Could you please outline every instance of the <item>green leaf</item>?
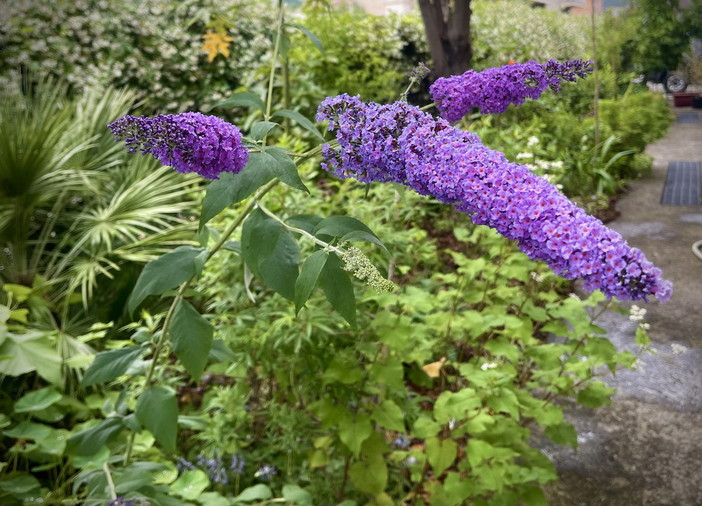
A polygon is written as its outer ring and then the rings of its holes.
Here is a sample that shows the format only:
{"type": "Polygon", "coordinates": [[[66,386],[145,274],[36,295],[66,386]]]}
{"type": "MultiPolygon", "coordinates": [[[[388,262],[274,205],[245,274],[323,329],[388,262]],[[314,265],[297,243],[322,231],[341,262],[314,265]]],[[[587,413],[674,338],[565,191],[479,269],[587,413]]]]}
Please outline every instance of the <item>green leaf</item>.
{"type": "Polygon", "coordinates": [[[498,388],[494,394],[488,396],[486,404],[496,412],[506,413],[516,420],[519,420],[520,416],[518,400],[513,390],[506,388],[498,388]]]}
{"type": "Polygon", "coordinates": [[[213,326],[204,318],[186,300],[180,300],[175,309],[169,334],[173,351],[195,382],[198,382],[207,364],[213,340],[213,326]]]}
{"type": "Polygon", "coordinates": [[[21,398],[14,404],[14,413],[26,413],[44,410],[62,399],[62,394],[50,386],[42,389],[31,392],[21,398]]]}
{"type": "Polygon", "coordinates": [[[352,328],[356,328],[356,304],[354,290],[348,274],[343,268],[343,264],[336,254],[331,253],[328,258],[321,275],[319,279],[319,283],[323,290],[327,299],[335,310],[339,312],[344,319],[350,324],[352,328]]]}
{"type": "Polygon", "coordinates": [[[323,219],[317,215],[307,214],[300,214],[289,217],[286,221],[289,225],[299,228],[313,235],[316,225],[323,219]]]}
{"type": "Polygon", "coordinates": [[[381,455],[375,454],[365,460],[353,463],[349,468],[349,476],[354,486],[364,493],[376,495],[384,491],[387,484],[388,474],[387,466],[381,455]]]}
{"type": "Polygon", "coordinates": [[[264,113],[266,106],[262,99],[257,95],[251,92],[239,92],[224,100],[212,106],[212,109],[223,107],[248,107],[253,109],[257,109],[264,113]]]}
{"type": "Polygon", "coordinates": [[[121,418],[117,417],[109,417],[92,427],[82,431],[69,438],[67,442],[67,451],[73,455],[84,457],[95,455],[99,451],[107,444],[111,441],[125,428],[121,418]]]}
{"type": "Polygon", "coordinates": [[[176,445],[178,409],[175,393],[172,389],[160,386],[148,388],[142,393],[138,400],[136,408],[136,416],[139,421],[154,437],[159,444],[169,453],[174,453],[176,445]]]}
{"type": "Polygon", "coordinates": [[[482,462],[490,458],[494,455],[496,449],[490,444],[482,440],[474,438],[471,438],[468,442],[467,454],[469,463],[471,467],[477,467],[482,462]]]}
{"type": "Polygon", "coordinates": [[[456,458],[457,454],[457,444],[452,440],[448,439],[442,440],[435,437],[426,440],[426,444],[425,448],[427,460],[432,467],[435,476],[437,477],[452,465],[456,458]]]}
{"type": "Polygon", "coordinates": [[[265,121],[261,121],[254,124],[251,129],[250,136],[253,140],[261,140],[265,138],[269,133],[272,129],[280,125],[275,122],[265,121]]]}
{"type": "Polygon", "coordinates": [[[300,113],[292,110],[281,110],[274,113],[273,117],[279,116],[287,118],[292,120],[299,124],[302,128],[310,132],[322,141],[325,141],[324,137],[320,133],[314,123],[300,113]]]}
{"type": "Polygon", "coordinates": [[[203,200],[199,226],[201,228],[224,209],[243,200],[275,177],[276,173],[275,167],[271,165],[270,157],[264,153],[250,153],[246,166],[237,174],[226,173],[220,175],[219,179],[212,181],[208,186],[203,200]]]}
{"type": "Polygon", "coordinates": [[[195,259],[204,249],[185,245],[177,248],[151,261],[144,267],[128,300],[128,310],[130,314],[150,295],[160,295],[176,287],[196,274],[195,259]]]}
{"type": "Polygon", "coordinates": [[[343,241],[353,241],[351,240],[371,242],[378,245],[387,251],[385,247],[378,237],[374,234],[370,228],[355,218],[349,216],[338,215],[325,218],[317,224],[315,231],[315,236],[328,236],[342,238],[343,241]]]}
{"type": "Polygon", "coordinates": [[[492,354],[496,356],[503,356],[507,358],[512,362],[517,362],[519,358],[519,349],[505,337],[501,337],[488,340],[483,347],[492,354]]]}
{"type": "Polygon", "coordinates": [[[207,489],[210,484],[210,480],[205,472],[199,469],[185,471],[175,482],[173,482],[169,487],[169,491],[187,500],[195,500],[199,498],[203,492],[207,489]]]}
{"type": "Polygon", "coordinates": [[[576,430],[572,424],[565,422],[559,424],[546,427],[544,431],[547,437],[556,444],[563,445],[570,445],[575,450],[577,450],[578,443],[576,430]]]}
{"type": "Polygon", "coordinates": [[[545,496],[544,492],[537,486],[531,486],[529,485],[524,487],[523,491],[521,492],[520,497],[525,506],[548,506],[548,501],[545,496]]]}
{"type": "Polygon", "coordinates": [[[264,147],[265,154],[273,158],[278,163],[272,165],[276,177],[282,182],[289,186],[309,193],[309,191],[300,178],[297,166],[289,155],[287,151],[282,148],[275,146],[264,147]]]}
{"type": "Polygon", "coordinates": [[[262,484],[258,484],[251,487],[244,489],[235,499],[235,501],[241,501],[246,502],[260,500],[264,500],[272,498],[273,494],[271,490],[267,485],[262,484]]]}
{"type": "Polygon", "coordinates": [[[0,346],[0,375],[19,376],[33,371],[52,384],[58,384],[62,383],[61,364],[61,358],[58,354],[55,344],[51,340],[49,334],[37,330],[21,334],[8,333],[6,338],[0,346]]]}
{"type": "Polygon", "coordinates": [[[444,482],[444,491],[451,504],[463,504],[466,499],[478,491],[473,481],[471,480],[462,479],[459,473],[453,472],[449,472],[444,482]]]}
{"type": "Polygon", "coordinates": [[[303,265],[295,284],[295,300],[296,314],[305,305],[316,285],[323,268],[326,263],[328,257],[328,253],[322,250],[318,250],[313,253],[306,259],[303,265]]]}
{"type": "Polygon", "coordinates": [[[324,53],[324,48],[322,43],[316,35],[311,32],[305,27],[298,24],[290,23],[286,25],[296,29],[297,29],[307,36],[312,43],[318,50],[320,53],[324,53]]]}
{"type": "Polygon", "coordinates": [[[96,384],[101,384],[113,380],[126,373],[131,364],[139,358],[143,351],[142,346],[128,346],[118,349],[101,352],[96,355],[95,359],[85,373],[81,383],[82,386],[90,386],[96,384]]]}
{"type": "Polygon", "coordinates": [[[341,420],[339,424],[339,437],[346,447],[358,458],[363,442],[370,437],[373,432],[372,426],[367,416],[358,414],[355,418],[347,417],[341,420]]]}
{"type": "Polygon", "coordinates": [[[577,401],[586,407],[595,408],[605,405],[611,404],[611,396],[616,390],[608,387],[601,381],[597,380],[590,383],[582,390],[579,391],[577,395],[577,401]]]}
{"type": "Polygon", "coordinates": [[[248,217],[243,226],[241,239],[242,245],[242,254],[246,263],[253,273],[269,287],[290,300],[294,300],[295,294],[295,285],[298,274],[299,256],[299,246],[290,232],[281,224],[266,215],[261,210],[256,210],[248,217]]]}
{"type": "Polygon", "coordinates": [[[313,502],[311,494],[302,488],[297,485],[293,484],[285,484],[282,489],[282,494],[285,499],[290,502],[297,505],[304,506],[311,506],[313,502]]]}
{"type": "Polygon", "coordinates": [[[453,419],[458,420],[463,419],[470,410],[481,407],[482,403],[474,390],[469,388],[465,388],[457,392],[446,391],[439,395],[434,405],[434,418],[440,423],[447,423],[453,419]]]}
{"type": "Polygon", "coordinates": [[[206,492],[201,494],[199,498],[199,502],[204,506],[231,506],[231,501],[217,492],[206,492]]]}
{"type": "Polygon", "coordinates": [[[23,473],[20,473],[11,475],[0,480],[0,489],[18,498],[22,498],[32,494],[39,493],[41,486],[40,482],[34,476],[23,473]]]}
{"type": "Polygon", "coordinates": [[[383,428],[399,432],[405,432],[406,429],[404,419],[404,413],[392,400],[386,400],[375,407],[370,417],[377,422],[383,428]]]}
{"type": "Polygon", "coordinates": [[[438,423],[426,416],[420,416],[415,422],[413,426],[413,436],[420,438],[427,438],[432,437],[437,435],[441,429],[441,427],[438,423]]]}
{"type": "Polygon", "coordinates": [[[53,429],[47,425],[24,421],[13,428],[3,432],[5,436],[11,437],[17,439],[31,440],[38,441],[46,438],[50,436],[53,429]]]}

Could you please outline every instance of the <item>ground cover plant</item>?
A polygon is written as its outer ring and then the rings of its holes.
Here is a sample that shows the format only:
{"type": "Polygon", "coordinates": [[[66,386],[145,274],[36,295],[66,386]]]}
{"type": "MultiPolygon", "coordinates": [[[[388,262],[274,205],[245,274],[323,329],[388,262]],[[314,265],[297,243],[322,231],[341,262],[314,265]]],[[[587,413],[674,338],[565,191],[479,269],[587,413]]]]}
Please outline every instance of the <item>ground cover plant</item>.
{"type": "MultiPolygon", "coordinates": [[[[233,93],[220,107],[243,120],[240,126],[197,112],[136,117],[116,108],[93,139],[97,160],[104,151],[148,168],[123,184],[101,185],[93,206],[80,207],[74,221],[108,222],[97,209],[114,209],[123,190],[139,187],[138,196],[168,188],[175,202],[153,211],[155,222],[182,224],[188,239],[142,251],[133,208],[113,234],[98,229],[93,240],[70,237],[93,245],[106,270],[132,289],[124,304],[109,297],[117,291],[99,269],[78,301],[70,298],[78,286],[70,275],[61,279],[55,299],[21,278],[5,283],[0,325],[3,375],[3,455],[0,497],[4,504],[166,505],[313,504],[544,505],[541,485],[557,478],[552,464],[536,445],[539,437],[577,447],[576,430],[565,421],[558,401],[568,396],[591,408],[610,403],[612,391],[598,378],[636,364],[634,354],[617,351],[596,324],[597,316],[619,299],[668,299],[671,288],[651,262],[530,169],[486,147],[475,134],[447,123],[477,109],[498,111],[530,107],[523,99],[546,99],[567,80],[577,87],[590,71],[589,61],[528,62],[463,74],[437,83],[431,91],[440,111],[436,116],[403,101],[427,70],[420,65],[396,94],[402,98],[385,105],[341,93],[320,103],[316,118],[331,135],[287,103],[286,80],[277,78],[291,33],[305,33],[279,6],[265,95],[233,93]],[[90,286],[115,311],[81,310],[70,335],[60,318],[43,334],[47,317],[66,316],[92,300],[90,286]],[[137,279],[119,276],[127,261],[148,260],[137,279]],[[20,348],[33,369],[8,369],[20,348]],[[514,78],[510,87],[491,84],[494,75],[514,78]],[[582,279],[588,295],[575,295],[573,279],[582,279]],[[133,152],[103,143],[112,134],[133,152]],[[177,206],[201,197],[200,210],[177,206]],[[81,353],[65,354],[66,341],[80,347],[81,353]],[[31,311],[47,299],[56,301],[42,312],[31,311]],[[204,195],[188,184],[195,180],[205,185],[204,195]]],[[[75,244],[39,240],[51,227],[37,225],[25,230],[25,244],[41,248],[49,259],[75,259],[75,244]]],[[[647,341],[643,322],[636,337],[643,347],[647,341]]]]}

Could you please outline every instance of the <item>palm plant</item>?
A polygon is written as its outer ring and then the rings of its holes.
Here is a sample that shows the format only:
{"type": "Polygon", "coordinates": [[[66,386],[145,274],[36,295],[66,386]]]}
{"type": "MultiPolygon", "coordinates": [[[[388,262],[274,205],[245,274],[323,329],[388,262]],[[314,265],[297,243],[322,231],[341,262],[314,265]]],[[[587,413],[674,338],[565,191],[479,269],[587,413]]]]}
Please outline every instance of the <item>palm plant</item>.
{"type": "MultiPolygon", "coordinates": [[[[31,286],[42,296],[41,303],[31,307],[34,324],[67,330],[70,321],[95,322],[91,306],[97,287],[108,283],[129,263],[147,261],[177,243],[187,242],[193,238],[193,225],[187,210],[193,207],[191,199],[195,178],[180,175],[146,158],[127,156],[123,147],[115,143],[106,125],[133,107],[135,96],[127,91],[96,89],[88,91],[76,100],[67,100],[64,85],[53,81],[39,79],[31,86],[19,80],[15,90],[6,90],[0,105],[0,282],[31,286]]],[[[110,302],[103,297],[100,305],[110,302]]]]}

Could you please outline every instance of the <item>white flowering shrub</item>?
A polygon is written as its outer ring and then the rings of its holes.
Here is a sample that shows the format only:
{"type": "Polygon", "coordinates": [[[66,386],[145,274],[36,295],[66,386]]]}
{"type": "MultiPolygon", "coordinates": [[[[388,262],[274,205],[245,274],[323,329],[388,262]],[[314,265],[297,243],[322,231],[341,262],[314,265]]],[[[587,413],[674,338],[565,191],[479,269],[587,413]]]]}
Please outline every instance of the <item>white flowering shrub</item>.
{"type": "Polygon", "coordinates": [[[471,5],[473,11],[471,33],[473,40],[473,67],[478,70],[503,65],[511,61],[524,62],[529,60],[544,61],[551,59],[564,60],[581,58],[587,53],[588,43],[587,19],[577,16],[571,16],[545,9],[535,8],[531,9],[525,8],[525,0],[474,0],[471,5]]]}
{"type": "MultiPolygon", "coordinates": [[[[270,46],[269,38],[259,27],[271,25],[264,20],[270,15],[265,3],[248,0],[190,0],[182,2],[167,0],[21,0],[4,7],[6,11],[0,20],[0,43],[4,56],[0,63],[0,75],[8,75],[10,70],[16,69],[54,76],[66,81],[74,91],[80,91],[91,85],[130,86],[143,98],[148,97],[147,109],[162,112],[172,112],[204,108],[219,100],[233,89],[247,82],[270,46]],[[229,58],[220,56],[209,62],[206,53],[202,51],[203,35],[216,19],[225,19],[225,28],[232,41],[229,58]]],[[[0,87],[6,84],[0,77],[0,87]]]]}

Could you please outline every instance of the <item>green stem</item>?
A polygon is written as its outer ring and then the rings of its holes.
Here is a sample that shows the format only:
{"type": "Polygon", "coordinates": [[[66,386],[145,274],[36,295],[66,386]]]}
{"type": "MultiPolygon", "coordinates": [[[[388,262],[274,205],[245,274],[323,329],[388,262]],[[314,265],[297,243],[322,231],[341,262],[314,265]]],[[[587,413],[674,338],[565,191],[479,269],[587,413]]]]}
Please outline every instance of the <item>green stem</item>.
{"type": "Polygon", "coordinates": [[[325,242],[319,239],[305,230],[291,226],[265,207],[260,201],[258,204],[259,209],[267,215],[282,225],[288,230],[299,234],[309,239],[326,250],[329,250],[341,256],[345,253],[340,249],[325,242]]]}
{"type": "MultiPolygon", "coordinates": [[[[154,346],[152,359],[146,374],[145,379],[144,388],[147,388],[153,378],[161,352],[165,345],[173,315],[177,306],[182,299],[184,294],[190,287],[195,277],[193,276],[181,285],[169,308],[163,324],[161,332],[154,346]]],[[[257,193],[254,198],[250,199],[247,204],[236,219],[232,222],[222,235],[219,240],[208,253],[205,259],[205,263],[217,252],[218,252],[233,233],[255,207],[259,199],[261,198],[279,183],[279,180],[274,179],[261,188],[257,193]]],[[[125,467],[129,463],[134,443],[134,435],[133,431],[129,436],[125,453],[124,462],[125,467]]]]}
{"type": "Polygon", "coordinates": [[[107,461],[103,465],[103,470],[106,477],[109,492],[111,500],[113,501],[117,499],[115,485],[110,472],[109,467],[107,461]]]}
{"type": "Polygon", "coordinates": [[[425,111],[430,109],[438,104],[438,102],[433,102],[431,103],[426,105],[420,108],[421,111],[425,111]]]}
{"type": "Polygon", "coordinates": [[[276,37],[272,57],[267,94],[266,110],[265,119],[266,121],[270,120],[271,115],[273,91],[277,59],[279,51],[284,15],[284,11],[283,0],[278,0],[278,8],[279,12],[276,30],[276,37]]]}

